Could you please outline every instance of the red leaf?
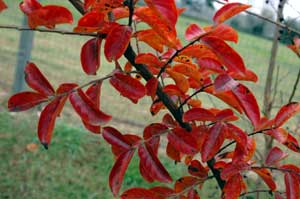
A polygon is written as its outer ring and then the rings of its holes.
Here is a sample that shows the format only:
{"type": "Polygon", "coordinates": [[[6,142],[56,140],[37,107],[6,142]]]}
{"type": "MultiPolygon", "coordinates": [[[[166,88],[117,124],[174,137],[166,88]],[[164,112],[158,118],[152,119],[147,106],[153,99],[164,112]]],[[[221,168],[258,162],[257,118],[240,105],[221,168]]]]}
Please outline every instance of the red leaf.
{"type": "Polygon", "coordinates": [[[280,109],[275,117],[275,126],[278,127],[282,126],[285,122],[298,112],[300,112],[300,103],[294,102],[292,102],[284,106],[280,109]]]}
{"type": "Polygon", "coordinates": [[[255,97],[249,89],[245,86],[241,84],[240,84],[235,88],[233,89],[233,93],[237,99],[244,112],[250,120],[255,128],[256,128],[259,126],[260,120],[260,112],[258,104],[255,97]]]}
{"type": "Polygon", "coordinates": [[[206,179],[208,175],[208,170],[205,168],[204,167],[198,160],[193,160],[188,167],[188,172],[193,176],[194,176],[198,177],[202,179],[206,179]]]}
{"type": "Polygon", "coordinates": [[[47,5],[35,10],[29,14],[28,15],[28,21],[29,27],[34,29],[38,26],[45,26],[49,28],[55,28],[55,25],[60,24],[68,23],[72,23],[73,21],[73,17],[71,12],[67,9],[63,7],[59,6],[51,5],[47,5]]]}
{"type": "Polygon", "coordinates": [[[104,48],[104,52],[107,59],[110,62],[114,60],[118,60],[124,53],[126,49],[129,44],[131,36],[132,31],[131,27],[123,25],[120,25],[115,27],[107,34],[106,40],[104,48]]]}
{"type": "Polygon", "coordinates": [[[197,191],[195,189],[191,189],[188,193],[188,199],[200,199],[200,196],[199,196],[197,191]]]}
{"type": "Polygon", "coordinates": [[[92,12],[88,12],[79,19],[77,27],[74,28],[74,32],[93,32],[100,31],[106,24],[107,26],[107,22],[104,21],[105,15],[102,13],[101,12],[91,11],[92,12]]]}
{"type": "Polygon", "coordinates": [[[192,188],[195,184],[199,182],[199,179],[195,177],[191,176],[185,176],[183,177],[182,177],[175,182],[174,189],[176,193],[179,193],[189,188],[192,188]]]}
{"type": "Polygon", "coordinates": [[[47,96],[54,95],[55,92],[53,88],[49,82],[45,77],[40,71],[34,63],[28,63],[25,68],[24,73],[25,71],[25,79],[28,85],[33,89],[42,94],[47,96]]]}
{"type": "Polygon", "coordinates": [[[266,132],[264,133],[271,136],[275,139],[280,143],[282,144],[285,143],[288,137],[288,134],[290,133],[286,132],[288,131],[282,128],[275,128],[277,129],[273,129],[266,132]]]}
{"type": "Polygon", "coordinates": [[[202,161],[205,162],[212,158],[218,151],[222,145],[224,141],[227,129],[226,128],[222,123],[218,122],[210,128],[208,134],[208,136],[204,142],[202,148],[201,153],[202,161]]]}
{"type": "Polygon", "coordinates": [[[214,72],[220,73],[224,73],[225,69],[219,61],[211,58],[200,58],[202,59],[197,59],[197,61],[198,65],[202,67],[204,69],[210,70],[214,72]]]}
{"type": "Polygon", "coordinates": [[[102,135],[105,140],[109,143],[114,146],[116,146],[121,149],[121,150],[126,151],[130,150],[131,146],[131,145],[121,133],[117,130],[111,127],[105,127],[104,126],[102,135]]]}
{"type": "Polygon", "coordinates": [[[219,93],[220,92],[224,92],[229,91],[235,88],[239,85],[239,83],[233,79],[233,78],[226,74],[220,74],[215,80],[214,84],[215,90],[215,92],[219,93]]]}
{"type": "Polygon", "coordinates": [[[145,86],[140,83],[141,82],[137,80],[128,75],[127,75],[120,73],[115,73],[113,77],[110,80],[111,85],[117,90],[119,91],[122,96],[126,97],[136,104],[140,98],[144,97],[146,93],[146,89],[145,86]]]}
{"type": "Polygon", "coordinates": [[[153,77],[149,80],[148,80],[145,87],[146,87],[146,92],[147,96],[151,96],[153,100],[155,98],[157,89],[159,83],[157,79],[158,78],[153,77]]]}
{"type": "Polygon", "coordinates": [[[167,137],[169,141],[169,142],[176,150],[181,152],[185,154],[193,154],[197,153],[197,144],[196,139],[192,136],[191,132],[188,132],[181,128],[176,128],[171,131],[173,132],[168,133],[167,137]]]}
{"type": "Polygon", "coordinates": [[[144,164],[140,161],[139,165],[139,169],[140,173],[145,180],[150,183],[154,182],[155,180],[150,174],[146,168],[145,170],[144,164]]]}
{"type": "Polygon", "coordinates": [[[273,179],[272,174],[268,169],[262,168],[256,168],[258,169],[252,168],[252,172],[253,171],[259,175],[264,181],[272,191],[275,191],[276,189],[276,185],[273,179]]]}
{"type": "Polygon", "coordinates": [[[159,146],[160,139],[160,135],[164,134],[164,133],[168,132],[168,127],[162,124],[158,123],[154,123],[149,125],[144,129],[143,136],[145,141],[146,139],[147,141],[147,145],[151,147],[155,155],[156,153],[157,155],[159,146]]]}
{"type": "Polygon", "coordinates": [[[9,111],[13,112],[17,112],[26,110],[31,108],[43,102],[45,102],[48,100],[46,96],[38,93],[32,92],[21,92],[10,97],[10,98],[8,101],[8,107],[9,111]]]}
{"type": "Polygon", "coordinates": [[[224,21],[229,19],[230,18],[251,7],[250,5],[247,5],[239,3],[229,3],[227,4],[226,4],[221,8],[217,11],[213,17],[213,21],[217,24],[223,23],[224,21]]]}
{"type": "Polygon", "coordinates": [[[161,199],[167,198],[171,196],[175,193],[173,189],[166,187],[156,186],[158,187],[154,187],[149,190],[153,192],[156,194],[157,194],[157,195],[162,197],[161,199]]]}
{"type": "Polygon", "coordinates": [[[163,62],[158,59],[158,57],[151,53],[142,53],[138,55],[137,55],[135,59],[135,62],[138,64],[144,64],[148,66],[152,66],[154,67],[161,68],[164,64],[163,62]]]}
{"type": "Polygon", "coordinates": [[[186,30],[185,35],[186,40],[191,41],[196,39],[205,32],[203,29],[196,24],[190,24],[186,30]]]}
{"type": "Polygon", "coordinates": [[[213,26],[204,27],[205,31],[211,31],[213,32],[209,33],[209,36],[213,36],[223,40],[230,41],[237,43],[238,41],[238,35],[237,31],[230,26],[226,24],[220,24],[215,27],[213,26]]]}
{"type": "Polygon", "coordinates": [[[84,44],[81,50],[81,62],[84,72],[89,75],[95,75],[100,66],[100,53],[101,43],[102,39],[94,38],[95,39],[91,39],[84,44]]]}
{"type": "Polygon", "coordinates": [[[169,174],[162,164],[161,163],[150,147],[146,144],[145,146],[141,145],[140,145],[138,150],[138,154],[140,158],[141,164],[143,164],[143,166],[149,173],[149,174],[152,178],[161,182],[171,182],[172,180],[171,176],[169,174]]]}
{"type": "Polygon", "coordinates": [[[216,120],[221,121],[227,122],[230,121],[235,121],[239,119],[240,118],[236,116],[231,109],[225,109],[221,111],[216,114],[216,120]]]}
{"type": "Polygon", "coordinates": [[[99,110],[96,106],[86,94],[80,89],[77,90],[79,91],[71,93],[69,97],[71,103],[73,107],[77,113],[81,118],[83,120],[93,125],[101,125],[106,123],[110,121],[112,117],[111,116],[106,114],[99,110]]]}
{"type": "Polygon", "coordinates": [[[299,177],[296,175],[295,174],[286,172],[284,176],[286,191],[286,195],[287,199],[296,199],[300,198],[300,186],[299,177]]]}
{"type": "Polygon", "coordinates": [[[2,12],[5,8],[6,10],[7,6],[4,1],[0,0],[0,12],[2,12]]]}
{"type": "Polygon", "coordinates": [[[53,131],[55,124],[56,117],[58,117],[67,99],[67,96],[63,97],[58,97],[56,98],[45,107],[41,113],[38,125],[38,136],[41,143],[45,148],[46,149],[48,149],[48,145],[50,144],[52,136],[53,131]]]}
{"type": "Polygon", "coordinates": [[[169,142],[167,145],[166,152],[167,156],[173,160],[177,162],[180,162],[181,160],[181,155],[180,151],[179,151],[169,142]]]}
{"type": "Polygon", "coordinates": [[[177,8],[174,0],[163,0],[165,1],[157,0],[145,0],[145,2],[154,12],[155,13],[167,23],[171,29],[175,29],[175,26],[177,21],[178,15],[177,8]]]}
{"type": "Polygon", "coordinates": [[[27,15],[38,9],[39,9],[43,6],[36,0],[25,0],[19,4],[20,8],[22,11],[23,12],[27,15]]]}
{"type": "Polygon", "coordinates": [[[135,151],[133,150],[128,150],[120,155],[116,161],[112,169],[111,170],[109,177],[109,183],[111,190],[115,197],[116,196],[117,196],[121,187],[124,177],[126,171],[131,160],[133,156],[135,151]]]}
{"type": "Polygon", "coordinates": [[[269,152],[265,161],[266,165],[274,165],[276,164],[281,160],[288,156],[288,154],[283,152],[280,148],[276,147],[273,147],[269,152]]]}
{"type": "Polygon", "coordinates": [[[239,174],[237,174],[237,175],[230,178],[226,183],[222,191],[223,191],[223,195],[222,199],[238,199],[242,191],[243,185],[244,184],[242,176],[239,174]]]}
{"type": "Polygon", "coordinates": [[[215,121],[216,118],[214,114],[210,111],[206,109],[202,108],[192,108],[184,113],[183,117],[183,121],[186,122],[195,121],[215,121]]]}
{"type": "Polygon", "coordinates": [[[250,167],[251,166],[247,163],[243,162],[239,161],[241,162],[228,163],[224,168],[221,173],[221,178],[224,180],[228,180],[234,176],[245,170],[248,170],[250,167]]]}
{"type": "MultiPolygon", "coordinates": [[[[86,92],[86,94],[93,102],[96,106],[98,108],[100,108],[100,100],[101,90],[102,82],[101,82],[94,84],[89,87],[86,92]]],[[[101,129],[99,125],[92,125],[82,120],[85,127],[87,129],[93,133],[98,134],[100,133],[101,129]]]]}
{"type": "Polygon", "coordinates": [[[216,54],[221,62],[227,67],[229,71],[232,71],[238,73],[245,73],[246,69],[243,61],[240,55],[232,48],[222,40],[216,37],[206,37],[202,38],[202,41],[210,47],[212,51],[216,54]]]}
{"type": "Polygon", "coordinates": [[[75,89],[77,86],[78,88],[78,85],[74,83],[64,83],[60,85],[59,85],[58,89],[56,91],[57,94],[63,94],[72,92],[74,88],[75,89]]]}
{"type": "Polygon", "coordinates": [[[121,199],[162,199],[158,196],[155,196],[155,193],[149,190],[142,188],[132,188],[127,190],[121,195],[121,199]]]}
{"type": "Polygon", "coordinates": [[[242,130],[236,126],[232,124],[228,123],[226,125],[228,129],[228,134],[227,132],[226,138],[230,139],[234,139],[239,145],[240,143],[240,146],[244,147],[244,150],[242,151],[246,151],[247,149],[247,140],[248,142],[247,135],[248,137],[247,133],[242,130]]]}

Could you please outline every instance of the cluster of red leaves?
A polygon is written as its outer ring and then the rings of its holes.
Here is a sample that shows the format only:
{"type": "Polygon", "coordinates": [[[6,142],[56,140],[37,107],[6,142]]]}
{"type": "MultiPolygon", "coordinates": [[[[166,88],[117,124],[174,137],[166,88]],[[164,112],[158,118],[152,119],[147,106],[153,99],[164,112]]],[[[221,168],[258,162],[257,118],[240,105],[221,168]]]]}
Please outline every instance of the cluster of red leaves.
{"type": "MultiPolygon", "coordinates": [[[[288,199],[300,198],[300,168],[291,164],[282,165],[280,161],[288,155],[277,147],[272,148],[265,160],[265,166],[258,166],[255,161],[256,141],[249,136],[263,134],[270,136],[293,151],[300,152],[299,144],[296,138],[282,126],[300,110],[300,104],[295,102],[283,106],[273,119],[262,117],[255,96],[240,80],[257,82],[257,75],[246,67],[241,57],[227,42],[238,42],[238,33],[223,22],[248,8],[248,5],[237,3],[228,3],[216,12],[213,18],[214,25],[203,27],[193,24],[187,27],[185,37],[189,44],[183,45],[177,37],[176,22],[182,10],[177,8],[174,0],[145,0],[146,6],[137,6],[135,1],[111,0],[85,0],[83,6],[85,13],[79,20],[74,32],[96,33],[100,36],[88,40],[81,49],[81,66],[87,75],[96,75],[101,65],[100,61],[101,43],[105,39],[104,52],[107,61],[116,63],[110,75],[82,86],[72,83],[62,83],[56,91],[33,63],[28,63],[25,70],[26,82],[35,91],[28,91],[16,94],[8,100],[9,111],[24,111],[41,103],[48,102],[41,114],[38,127],[38,136],[42,144],[48,149],[56,119],[60,114],[65,103],[68,99],[88,130],[94,133],[102,133],[103,138],[109,143],[116,160],[109,175],[109,185],[114,195],[118,197],[127,168],[136,150],[139,157],[139,169],[142,176],[148,182],[158,181],[168,184],[174,180],[158,158],[161,136],[166,135],[167,139],[166,154],[177,163],[183,161],[187,166],[189,174],[176,180],[173,187],[159,186],[148,189],[140,188],[130,188],[119,196],[124,199],[139,198],[161,199],[168,198],[195,199],[200,198],[197,192],[209,177],[209,170],[220,172],[220,180],[225,183],[222,189],[222,198],[229,199],[237,198],[243,193],[247,193],[247,185],[243,178],[245,172],[255,172],[266,184],[271,192],[275,192],[277,198],[281,198],[272,175],[272,170],[276,169],[283,173],[286,187],[286,195],[288,199]],[[111,120],[111,116],[100,110],[100,98],[102,82],[107,79],[116,92],[135,103],[147,95],[153,100],[150,109],[153,116],[168,106],[159,96],[159,92],[164,92],[174,105],[173,109],[179,109],[183,121],[174,120],[170,114],[165,114],[161,122],[147,125],[141,135],[123,134],[113,127],[101,127],[111,120]],[[131,37],[148,45],[157,53],[140,53],[132,58],[125,66],[121,66],[118,61],[130,47],[131,37]],[[204,92],[218,98],[230,106],[225,109],[205,108],[200,100],[191,98],[198,92],[204,92]],[[247,133],[234,122],[240,119],[232,110],[247,117],[253,126],[254,133],[247,133]],[[132,72],[143,73],[141,66],[151,76],[144,77],[146,84],[139,79],[131,76],[132,72]],[[132,19],[136,23],[146,23],[148,28],[137,31],[131,28],[132,19]],[[228,141],[236,144],[230,151],[225,145],[228,141]],[[129,18],[129,25],[121,24],[120,19],[129,18]],[[182,127],[182,121],[192,127],[191,130],[182,127]],[[167,84],[161,84],[160,79],[170,79],[167,84]],[[133,66],[139,71],[132,71],[133,66]],[[84,91],[84,86],[90,86],[84,91]],[[213,160],[213,165],[207,164],[213,160]]],[[[24,0],[20,5],[21,10],[28,16],[30,27],[44,26],[48,28],[54,28],[56,24],[72,22],[72,15],[66,8],[52,5],[43,6],[35,0],[24,0]]],[[[218,178],[215,173],[213,177],[218,178]]]]}

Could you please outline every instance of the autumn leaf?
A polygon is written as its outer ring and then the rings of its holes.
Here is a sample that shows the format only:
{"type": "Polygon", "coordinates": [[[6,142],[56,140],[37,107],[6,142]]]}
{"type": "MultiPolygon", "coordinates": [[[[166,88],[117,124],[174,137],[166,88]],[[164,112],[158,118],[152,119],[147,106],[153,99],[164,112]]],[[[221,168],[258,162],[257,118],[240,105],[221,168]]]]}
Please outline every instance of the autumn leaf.
{"type": "Polygon", "coordinates": [[[240,3],[227,3],[221,8],[217,11],[213,17],[213,21],[217,24],[223,23],[225,21],[236,15],[245,10],[251,7],[252,6],[240,3]]]}
{"type": "Polygon", "coordinates": [[[43,6],[36,0],[25,0],[19,4],[19,6],[22,11],[23,12],[27,15],[31,14],[32,12],[41,8],[43,6]]]}
{"type": "Polygon", "coordinates": [[[237,174],[229,179],[226,183],[222,191],[223,191],[222,199],[238,199],[242,191],[243,185],[243,179],[241,175],[239,174],[237,174]]]}
{"type": "Polygon", "coordinates": [[[286,190],[286,195],[287,199],[295,199],[300,198],[300,183],[299,176],[298,176],[295,174],[286,172],[284,175],[284,178],[286,190]]]}
{"type": "Polygon", "coordinates": [[[114,146],[116,146],[122,150],[123,151],[129,151],[131,147],[131,143],[129,142],[128,141],[118,130],[112,127],[105,127],[104,126],[102,135],[105,140],[109,143],[114,146]]]}
{"type": "Polygon", "coordinates": [[[89,75],[96,75],[96,73],[100,66],[100,51],[102,39],[96,38],[95,38],[87,41],[83,46],[81,50],[81,61],[82,67],[85,73],[89,75]]]}
{"type": "Polygon", "coordinates": [[[238,82],[233,79],[233,78],[226,74],[220,74],[215,80],[214,82],[215,92],[220,93],[218,92],[223,92],[232,90],[238,86],[239,84],[238,82]]]}
{"type": "Polygon", "coordinates": [[[34,63],[28,62],[24,70],[25,75],[25,79],[28,85],[33,89],[42,94],[46,96],[49,96],[54,95],[55,92],[52,86],[46,78],[40,71],[37,66],[34,63]]]}
{"type": "Polygon", "coordinates": [[[205,33],[205,31],[200,27],[196,24],[190,24],[186,30],[185,35],[186,40],[191,41],[192,41],[198,38],[201,34],[205,33]]]}
{"type": "Polygon", "coordinates": [[[9,111],[14,112],[24,111],[33,107],[48,100],[47,96],[34,92],[25,91],[25,92],[18,93],[10,97],[8,101],[8,107],[9,111]]]}
{"type": "Polygon", "coordinates": [[[7,6],[3,0],[0,0],[0,12],[1,12],[6,9],[7,9],[7,6]]]}
{"type": "Polygon", "coordinates": [[[278,127],[282,126],[283,124],[298,112],[300,112],[300,103],[294,102],[292,102],[288,104],[280,108],[280,109],[276,115],[274,121],[275,119],[275,126],[278,127]]]}
{"type": "Polygon", "coordinates": [[[283,152],[280,148],[276,147],[273,147],[269,152],[265,161],[266,165],[274,165],[280,161],[281,160],[288,156],[288,154],[283,152]]]}
{"type": "Polygon", "coordinates": [[[276,184],[273,178],[272,174],[268,169],[264,168],[252,168],[252,172],[253,171],[259,175],[264,181],[272,191],[275,191],[276,189],[276,184]]]}
{"type": "Polygon", "coordinates": [[[192,121],[214,121],[216,118],[214,114],[210,111],[206,109],[202,108],[192,108],[184,113],[183,117],[183,121],[187,122],[192,121]]]}
{"type": "Polygon", "coordinates": [[[176,193],[179,193],[187,189],[188,188],[192,187],[197,183],[199,183],[199,179],[195,177],[191,176],[186,176],[182,177],[175,182],[174,189],[176,193]]]}
{"type": "Polygon", "coordinates": [[[106,40],[104,48],[104,52],[107,59],[110,62],[114,60],[118,60],[124,53],[129,44],[131,36],[132,31],[131,27],[123,25],[119,25],[111,29],[106,38],[106,40]]]}
{"type": "Polygon", "coordinates": [[[208,169],[203,166],[198,160],[193,160],[188,167],[188,172],[193,176],[194,176],[198,177],[202,179],[206,179],[208,175],[208,169]]]}

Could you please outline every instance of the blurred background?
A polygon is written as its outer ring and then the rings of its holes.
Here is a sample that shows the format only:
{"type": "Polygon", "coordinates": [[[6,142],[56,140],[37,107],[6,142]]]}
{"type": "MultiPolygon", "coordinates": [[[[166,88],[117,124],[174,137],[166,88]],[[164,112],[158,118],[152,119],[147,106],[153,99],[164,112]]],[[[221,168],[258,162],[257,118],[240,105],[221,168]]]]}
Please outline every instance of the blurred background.
{"type": "MultiPolygon", "coordinates": [[[[74,36],[41,32],[19,31],[1,28],[0,33],[0,153],[1,160],[0,167],[0,198],[63,198],[113,198],[110,192],[108,184],[108,174],[114,162],[109,145],[105,143],[100,135],[94,135],[86,131],[82,125],[81,121],[68,104],[57,122],[49,151],[44,150],[38,141],[36,133],[38,117],[42,107],[38,107],[22,113],[15,114],[7,112],[7,100],[13,93],[27,89],[23,79],[23,68],[26,62],[30,60],[35,63],[55,87],[64,82],[75,82],[80,84],[97,78],[85,75],[80,65],[80,47],[90,38],[85,36],[74,36]]],[[[257,84],[247,83],[256,95],[261,108],[268,114],[274,115],[280,106],[288,102],[297,79],[300,66],[300,60],[287,46],[300,31],[300,6],[298,0],[286,0],[282,14],[278,9],[279,1],[245,0],[241,2],[253,5],[250,11],[259,15],[264,19],[245,13],[227,22],[239,31],[239,44],[229,44],[241,54],[248,68],[254,71],[259,77],[257,84]],[[264,110],[264,99],[266,84],[266,80],[270,63],[273,63],[274,71],[270,92],[273,98],[271,110],[264,110]],[[275,26],[270,20],[286,25],[295,31],[275,26]]],[[[143,98],[137,105],[133,105],[130,101],[121,97],[108,83],[104,83],[102,88],[101,107],[103,111],[115,116],[111,125],[119,129],[124,133],[142,133],[144,127],[151,122],[161,121],[162,115],[152,116],[149,111],[151,101],[143,98]]],[[[196,23],[203,27],[212,23],[211,19],[216,9],[222,7],[218,1],[202,0],[177,0],[178,6],[188,8],[178,22],[178,36],[184,41],[184,31],[190,23],[196,23]]],[[[9,8],[0,14],[0,26],[14,26],[25,27],[26,21],[18,7],[20,0],[5,0],[9,8]]],[[[132,161],[125,177],[124,189],[134,186],[150,187],[154,185],[145,183],[140,176],[138,169],[138,159],[132,161]]],[[[182,163],[175,164],[162,154],[160,158],[174,178],[187,174],[185,167],[182,163]]],[[[214,181],[208,181],[200,193],[203,198],[218,198],[219,194],[214,181]]],[[[101,56],[101,67],[97,75],[99,77],[104,76],[115,67],[101,56]]],[[[288,130],[299,138],[300,118],[298,114],[288,125],[288,130]]],[[[206,95],[198,95],[205,107],[212,107],[220,102],[206,95]]],[[[74,11],[68,1],[54,0],[41,0],[41,4],[60,4],[74,11]]],[[[300,165],[300,158],[293,151],[287,160],[300,165]]],[[[300,101],[300,90],[298,86],[292,101],[300,101]]],[[[59,29],[72,30],[76,24],[58,26],[59,29]]],[[[81,16],[74,10],[75,22],[81,16]]],[[[260,198],[272,198],[272,196],[265,194],[260,198]]],[[[244,198],[256,198],[250,195],[244,198]]],[[[259,147],[265,148],[264,142],[259,147]]],[[[125,60],[119,61],[124,64],[125,60]]]]}

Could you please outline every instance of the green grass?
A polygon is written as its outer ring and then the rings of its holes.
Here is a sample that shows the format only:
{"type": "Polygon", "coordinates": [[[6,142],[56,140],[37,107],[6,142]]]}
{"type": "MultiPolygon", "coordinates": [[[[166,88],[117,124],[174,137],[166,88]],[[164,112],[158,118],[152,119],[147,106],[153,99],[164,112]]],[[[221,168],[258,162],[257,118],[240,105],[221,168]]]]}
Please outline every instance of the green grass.
{"type": "MultiPolygon", "coordinates": [[[[0,198],[24,198],[28,199],[45,198],[112,198],[108,185],[108,174],[114,161],[110,151],[109,145],[105,143],[101,137],[90,134],[84,130],[79,118],[68,104],[57,123],[50,148],[47,152],[40,146],[35,153],[26,150],[27,144],[38,143],[36,136],[37,110],[16,114],[7,114],[6,107],[7,99],[11,95],[11,91],[14,74],[14,69],[17,59],[20,32],[1,29],[0,34],[0,100],[0,152],[2,161],[0,165],[0,198]]],[[[31,60],[36,63],[43,73],[48,77],[52,84],[56,87],[63,82],[74,82],[83,83],[100,76],[104,76],[114,68],[114,64],[108,63],[102,54],[102,65],[96,77],[88,77],[82,71],[79,58],[80,48],[89,37],[79,37],[36,32],[33,51],[31,60]]],[[[119,96],[119,94],[111,89],[110,85],[105,83],[102,91],[101,108],[116,117],[110,125],[120,128],[123,133],[142,133],[141,127],[149,122],[160,121],[161,115],[153,118],[149,112],[149,99],[141,99],[138,105],[133,105],[130,101],[119,96]],[[132,121],[140,125],[132,125],[132,121]]],[[[249,84],[258,98],[261,106],[262,104],[263,90],[270,53],[271,41],[244,33],[240,33],[239,44],[231,44],[242,56],[248,68],[255,71],[260,79],[258,84],[249,84]]],[[[276,101],[277,105],[285,102],[295,78],[295,74],[299,67],[300,61],[284,46],[280,44],[277,61],[280,68],[280,75],[283,77],[279,83],[279,88],[282,99],[276,101]]],[[[7,1],[9,9],[1,13],[0,24],[21,25],[22,15],[17,8],[18,0],[7,1]]],[[[126,176],[124,188],[135,186],[153,186],[144,182],[138,172],[138,158],[134,157],[126,176]]],[[[186,172],[180,164],[176,166],[167,158],[161,156],[162,161],[175,179],[186,172]]],[[[178,23],[178,33],[180,38],[184,39],[184,31],[189,23],[199,23],[203,26],[209,23],[189,18],[181,17],[178,23]]],[[[203,198],[216,198],[215,182],[211,181],[204,186],[202,193],[203,198]]],[[[212,102],[204,95],[199,96],[209,108],[212,102]]],[[[61,0],[44,0],[43,3],[61,3],[61,0]]],[[[63,25],[58,28],[71,30],[73,26],[63,25]]],[[[290,159],[295,159],[299,164],[299,160],[293,152],[290,159]]],[[[295,100],[300,100],[299,89],[295,100]]],[[[141,49],[145,52],[150,48],[141,49]]],[[[71,7],[64,1],[65,6],[71,7]]],[[[79,13],[74,17],[78,19],[79,13]]],[[[121,64],[126,63],[121,59],[121,64]]]]}

